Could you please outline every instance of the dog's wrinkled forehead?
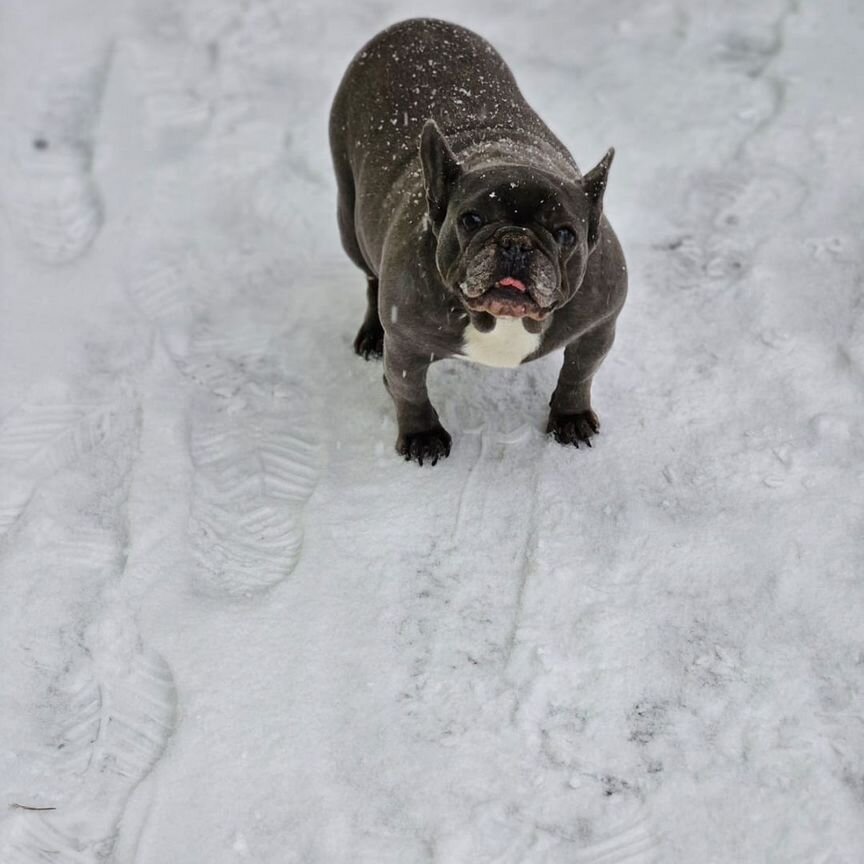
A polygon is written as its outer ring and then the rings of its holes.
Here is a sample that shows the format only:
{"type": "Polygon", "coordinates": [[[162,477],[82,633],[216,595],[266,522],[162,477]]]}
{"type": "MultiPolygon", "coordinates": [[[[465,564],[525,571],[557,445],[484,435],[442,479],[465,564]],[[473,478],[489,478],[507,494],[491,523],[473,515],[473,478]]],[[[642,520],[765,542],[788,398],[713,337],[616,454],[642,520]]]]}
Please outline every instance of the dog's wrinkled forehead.
{"type": "Polygon", "coordinates": [[[477,210],[490,221],[503,221],[519,224],[535,221],[553,220],[572,212],[578,202],[577,187],[570,188],[561,180],[538,171],[517,166],[502,166],[489,169],[479,169],[465,173],[460,182],[460,204],[461,208],[477,210]]]}

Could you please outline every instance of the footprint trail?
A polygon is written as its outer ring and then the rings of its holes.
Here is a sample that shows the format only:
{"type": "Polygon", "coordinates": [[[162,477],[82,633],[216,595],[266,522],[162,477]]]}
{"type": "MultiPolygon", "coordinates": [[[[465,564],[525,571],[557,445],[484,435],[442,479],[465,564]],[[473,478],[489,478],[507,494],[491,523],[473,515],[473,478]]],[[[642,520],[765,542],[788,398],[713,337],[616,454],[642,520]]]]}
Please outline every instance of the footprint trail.
{"type": "Polygon", "coordinates": [[[95,57],[55,65],[51,73],[40,77],[32,84],[33,98],[32,107],[22,123],[22,130],[16,137],[2,199],[15,237],[24,250],[36,260],[55,265],[67,264],[82,256],[96,239],[104,220],[102,197],[93,175],[94,135],[112,52],[108,47],[95,57]]]}

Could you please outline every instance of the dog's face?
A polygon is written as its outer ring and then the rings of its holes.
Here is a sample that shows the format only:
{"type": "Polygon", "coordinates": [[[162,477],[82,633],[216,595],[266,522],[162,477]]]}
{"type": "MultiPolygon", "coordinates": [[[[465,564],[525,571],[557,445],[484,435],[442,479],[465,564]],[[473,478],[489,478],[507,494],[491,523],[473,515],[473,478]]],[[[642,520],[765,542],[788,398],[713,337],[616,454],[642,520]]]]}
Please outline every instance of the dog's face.
{"type": "Polygon", "coordinates": [[[433,120],[424,127],[420,149],[425,184],[429,219],[437,239],[436,264],[446,285],[469,310],[499,317],[525,318],[541,321],[570,300],[581,284],[589,256],[597,241],[607,174],[615,151],[610,150],[598,166],[579,181],[570,181],[547,172],[515,163],[463,172],[433,120]]]}

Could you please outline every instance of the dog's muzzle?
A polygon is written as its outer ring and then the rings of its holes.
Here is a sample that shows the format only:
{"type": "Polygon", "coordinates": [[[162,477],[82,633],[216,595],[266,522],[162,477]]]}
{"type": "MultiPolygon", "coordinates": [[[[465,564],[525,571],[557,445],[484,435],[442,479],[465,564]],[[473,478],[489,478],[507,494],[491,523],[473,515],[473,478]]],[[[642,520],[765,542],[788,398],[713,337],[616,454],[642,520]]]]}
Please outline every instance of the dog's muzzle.
{"type": "Polygon", "coordinates": [[[545,254],[538,249],[534,238],[527,230],[506,226],[497,231],[491,240],[469,265],[465,280],[461,286],[468,308],[478,312],[487,312],[497,317],[530,318],[541,320],[549,315],[554,304],[557,275],[554,267],[545,254]]]}

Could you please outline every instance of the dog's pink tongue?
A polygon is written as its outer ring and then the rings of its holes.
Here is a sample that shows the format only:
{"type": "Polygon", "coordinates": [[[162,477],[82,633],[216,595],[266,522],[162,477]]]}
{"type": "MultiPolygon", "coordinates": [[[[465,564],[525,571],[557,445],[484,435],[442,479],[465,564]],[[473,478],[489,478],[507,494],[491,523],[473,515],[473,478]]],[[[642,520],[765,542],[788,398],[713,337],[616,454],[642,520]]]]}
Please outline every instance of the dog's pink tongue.
{"type": "Polygon", "coordinates": [[[520,292],[525,293],[527,290],[523,282],[517,279],[510,277],[506,277],[498,282],[498,287],[509,287],[520,292]]]}

